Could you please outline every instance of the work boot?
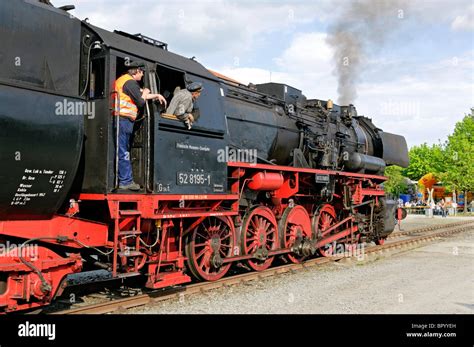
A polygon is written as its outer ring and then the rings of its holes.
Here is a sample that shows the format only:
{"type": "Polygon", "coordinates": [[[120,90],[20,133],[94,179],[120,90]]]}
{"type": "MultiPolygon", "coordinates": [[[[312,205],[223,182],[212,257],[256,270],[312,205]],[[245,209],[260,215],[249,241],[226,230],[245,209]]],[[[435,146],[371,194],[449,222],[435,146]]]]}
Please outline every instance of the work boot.
{"type": "Polygon", "coordinates": [[[124,185],[120,184],[119,186],[119,190],[120,189],[135,191],[139,191],[141,189],[140,185],[134,182],[130,182],[132,183],[124,185]]]}

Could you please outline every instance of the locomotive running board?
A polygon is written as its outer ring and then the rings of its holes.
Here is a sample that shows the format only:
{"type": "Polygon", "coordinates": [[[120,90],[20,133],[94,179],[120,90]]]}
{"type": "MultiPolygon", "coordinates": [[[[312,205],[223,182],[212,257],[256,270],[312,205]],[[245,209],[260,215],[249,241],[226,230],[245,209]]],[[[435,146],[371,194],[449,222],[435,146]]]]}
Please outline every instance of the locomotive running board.
{"type": "Polygon", "coordinates": [[[275,165],[261,164],[257,164],[242,162],[228,162],[228,167],[239,167],[244,168],[266,170],[279,171],[294,172],[307,173],[329,175],[350,177],[367,178],[377,179],[383,181],[387,180],[387,177],[378,175],[347,172],[330,170],[326,170],[306,168],[299,168],[287,166],[275,165]]]}

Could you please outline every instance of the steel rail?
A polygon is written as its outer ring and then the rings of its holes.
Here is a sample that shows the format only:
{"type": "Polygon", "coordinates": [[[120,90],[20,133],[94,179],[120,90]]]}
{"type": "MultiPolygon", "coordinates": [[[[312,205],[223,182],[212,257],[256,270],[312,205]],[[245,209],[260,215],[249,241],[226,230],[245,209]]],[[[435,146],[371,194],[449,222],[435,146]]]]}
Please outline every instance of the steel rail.
{"type": "MultiPolygon", "coordinates": [[[[341,254],[335,256],[310,259],[301,264],[290,264],[273,267],[260,272],[252,272],[226,277],[214,282],[203,282],[187,285],[181,288],[174,288],[164,291],[147,293],[125,298],[64,310],[50,313],[53,314],[103,314],[117,312],[136,307],[173,299],[179,299],[184,296],[205,292],[215,289],[247,282],[262,279],[280,274],[297,271],[315,266],[353,257],[341,254]]],[[[438,226],[428,227],[405,232],[411,234],[439,230],[443,230],[435,233],[431,233],[427,235],[414,237],[406,240],[388,242],[383,245],[374,246],[364,249],[363,254],[380,254],[387,250],[394,249],[401,249],[426,243],[454,234],[474,229],[474,221],[468,221],[438,226]]],[[[403,234],[409,236],[409,234],[403,234]]]]}

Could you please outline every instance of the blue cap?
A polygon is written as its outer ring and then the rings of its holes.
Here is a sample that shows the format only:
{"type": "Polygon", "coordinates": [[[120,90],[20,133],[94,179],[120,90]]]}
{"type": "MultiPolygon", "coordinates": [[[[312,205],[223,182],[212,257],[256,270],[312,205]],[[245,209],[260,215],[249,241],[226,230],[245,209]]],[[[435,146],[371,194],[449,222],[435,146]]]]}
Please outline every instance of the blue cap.
{"type": "Polygon", "coordinates": [[[129,63],[127,67],[130,69],[137,68],[144,69],[145,67],[145,63],[137,61],[135,61],[130,63],[129,63]]]}
{"type": "Polygon", "coordinates": [[[193,82],[186,87],[188,91],[193,92],[195,92],[203,90],[203,88],[202,83],[198,82],[193,82]]]}

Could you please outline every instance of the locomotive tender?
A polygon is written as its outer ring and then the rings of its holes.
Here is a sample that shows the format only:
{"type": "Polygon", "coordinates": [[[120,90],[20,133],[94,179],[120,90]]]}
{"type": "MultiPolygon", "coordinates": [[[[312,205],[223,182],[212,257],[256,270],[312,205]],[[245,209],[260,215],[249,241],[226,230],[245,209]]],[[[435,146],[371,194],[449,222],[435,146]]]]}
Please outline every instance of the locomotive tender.
{"type": "Polygon", "coordinates": [[[46,306],[69,285],[95,279],[145,276],[147,288],[161,288],[197,280],[217,280],[226,274],[233,264],[258,271],[269,267],[275,259],[299,263],[314,255],[330,256],[335,244],[352,245],[373,241],[381,244],[393,230],[395,202],[386,197],[383,188],[385,165],[408,165],[407,145],[404,138],[378,129],[369,118],[358,116],[353,105],[339,106],[327,101],[308,99],[298,89],[278,83],[245,86],[209,70],[194,60],[169,52],[166,44],[142,35],[106,31],[68,15],[67,8],[57,9],[45,1],[23,0],[2,0],[0,4],[1,63],[0,78],[0,238],[4,246],[0,260],[0,311],[7,312],[46,306]],[[184,88],[189,82],[201,82],[205,89],[196,103],[195,116],[198,120],[190,131],[174,117],[166,114],[159,104],[150,102],[136,121],[131,156],[135,181],[143,187],[139,193],[117,190],[116,118],[112,114],[114,99],[113,82],[126,71],[129,61],[143,61],[147,65],[143,85],[170,100],[176,87],[184,88]]]}

